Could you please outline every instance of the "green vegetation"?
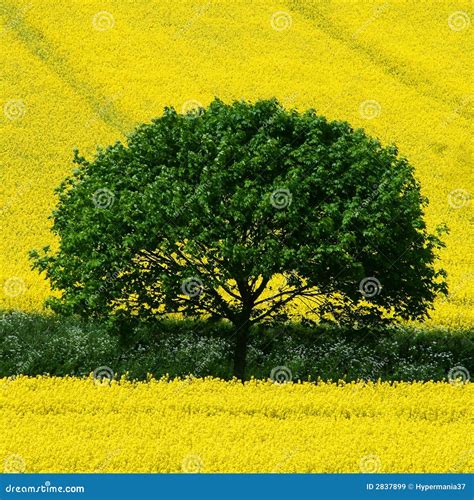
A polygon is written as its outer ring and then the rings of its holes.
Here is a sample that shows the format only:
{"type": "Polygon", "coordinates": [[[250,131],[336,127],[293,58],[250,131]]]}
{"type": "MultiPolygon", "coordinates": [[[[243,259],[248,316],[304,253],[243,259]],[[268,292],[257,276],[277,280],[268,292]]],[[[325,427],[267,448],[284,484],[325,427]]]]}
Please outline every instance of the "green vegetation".
{"type": "Polygon", "coordinates": [[[56,254],[47,247],[31,253],[35,267],[46,274],[53,290],[62,292],[48,301],[54,311],[113,323],[123,338],[132,335],[141,323],[156,329],[157,316],[177,313],[194,318],[226,319],[234,326],[228,337],[233,343],[233,374],[244,379],[253,325],[285,319],[290,305],[297,300],[303,314],[312,308],[322,320],[351,325],[386,322],[390,319],[425,319],[437,293],[446,293],[445,272],[434,268],[437,251],[443,244],[438,236],[427,232],[423,212],[427,203],[413,174],[413,168],[394,146],[383,146],[360,129],[354,130],[347,122],[329,121],[311,109],[303,113],[285,110],[275,99],[227,104],[217,99],[197,113],[180,114],[170,107],[151,123],[138,127],[125,145],[119,142],[98,152],[91,162],[75,153],[76,171],[58,187],[59,202],[53,213],[53,231],[61,243],[56,254]]]}
{"type": "MultiPolygon", "coordinates": [[[[128,373],[131,378],[143,379],[151,372],[156,378],[168,374],[172,377],[189,375],[202,376],[211,375],[229,379],[232,375],[232,344],[230,339],[233,326],[220,322],[186,321],[168,321],[156,323],[153,327],[141,326],[129,336],[134,341],[124,346],[118,337],[107,330],[102,324],[70,318],[66,319],[53,316],[30,315],[23,313],[10,313],[0,316],[0,377],[18,374],[87,375],[102,366],[108,366],[119,375],[128,373]]],[[[408,328],[386,328],[378,332],[363,330],[356,331],[343,328],[289,324],[253,328],[250,333],[247,377],[268,378],[275,367],[283,366],[289,369],[293,379],[353,380],[358,379],[409,380],[443,380],[453,366],[462,366],[474,373],[474,336],[472,331],[420,330],[408,328]]]]}

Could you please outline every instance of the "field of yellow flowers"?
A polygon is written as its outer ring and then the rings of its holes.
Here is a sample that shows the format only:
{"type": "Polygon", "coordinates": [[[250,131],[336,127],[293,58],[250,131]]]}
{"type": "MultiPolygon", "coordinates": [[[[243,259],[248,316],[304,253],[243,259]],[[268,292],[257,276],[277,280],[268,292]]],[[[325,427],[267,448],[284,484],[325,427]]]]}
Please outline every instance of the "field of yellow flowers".
{"type": "Polygon", "coordinates": [[[215,95],[226,101],[242,98],[251,100],[276,96],[284,106],[302,110],[312,106],[330,119],[344,119],[380,138],[384,143],[395,142],[414,165],[423,190],[431,202],[427,215],[430,228],[445,221],[451,229],[441,261],[449,274],[450,296],[439,300],[431,324],[459,327],[474,326],[474,257],[471,195],[473,191],[471,126],[474,98],[472,91],[472,3],[468,0],[389,1],[309,0],[237,0],[124,1],[70,0],[0,0],[1,73],[0,84],[0,217],[3,237],[0,242],[0,308],[41,309],[49,285],[29,267],[27,251],[52,243],[47,218],[55,204],[53,189],[71,170],[72,148],[78,147],[84,155],[92,155],[96,147],[120,140],[137,124],[161,114],[165,105],[172,105],[182,112],[210,102],[215,95]]]}
{"type": "Polygon", "coordinates": [[[147,382],[101,381],[92,379],[42,377],[34,378],[0,379],[0,398],[3,408],[0,418],[0,454],[5,472],[333,472],[474,472],[473,385],[458,383],[362,383],[342,384],[322,383],[280,384],[269,381],[227,382],[217,379],[151,380],[147,382]]]}
{"type": "MultiPolygon", "coordinates": [[[[474,97],[472,86],[472,3],[468,0],[363,0],[132,0],[0,0],[0,309],[42,310],[49,284],[30,268],[27,251],[53,243],[47,218],[56,204],[53,190],[72,169],[72,150],[76,147],[87,157],[98,147],[123,139],[136,125],[159,115],[168,104],[183,112],[208,104],[216,95],[225,101],[277,97],[285,107],[303,110],[312,107],[330,119],[343,119],[388,143],[393,142],[412,163],[430,204],[426,215],[430,230],[444,221],[450,228],[441,262],[448,273],[450,296],[439,300],[429,324],[457,328],[474,327],[473,177],[472,128],[474,97]]],[[[99,382],[91,378],[20,377],[0,380],[0,471],[15,472],[474,472],[473,384],[439,383],[280,384],[269,381],[232,382],[204,379],[99,382]]]]}

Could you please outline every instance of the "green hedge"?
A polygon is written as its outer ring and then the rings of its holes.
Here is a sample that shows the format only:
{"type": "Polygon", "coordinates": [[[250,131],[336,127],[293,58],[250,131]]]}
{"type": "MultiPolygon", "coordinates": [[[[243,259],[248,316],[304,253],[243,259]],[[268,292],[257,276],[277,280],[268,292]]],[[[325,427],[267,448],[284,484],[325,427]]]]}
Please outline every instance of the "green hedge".
{"type": "MultiPolygon", "coordinates": [[[[149,372],[157,378],[168,373],[171,377],[191,375],[231,378],[231,328],[225,323],[198,321],[168,321],[157,323],[155,327],[142,327],[131,333],[129,345],[125,346],[101,324],[84,322],[77,319],[17,313],[0,314],[0,376],[49,374],[54,375],[87,375],[100,366],[108,366],[120,375],[127,372],[131,378],[144,379],[149,372]]],[[[385,380],[444,380],[452,367],[462,366],[474,375],[474,331],[422,330],[408,327],[381,331],[358,331],[313,325],[288,324],[254,328],[248,355],[248,377],[268,378],[273,368],[283,366],[291,371],[293,379],[354,380],[358,379],[385,380]]]]}

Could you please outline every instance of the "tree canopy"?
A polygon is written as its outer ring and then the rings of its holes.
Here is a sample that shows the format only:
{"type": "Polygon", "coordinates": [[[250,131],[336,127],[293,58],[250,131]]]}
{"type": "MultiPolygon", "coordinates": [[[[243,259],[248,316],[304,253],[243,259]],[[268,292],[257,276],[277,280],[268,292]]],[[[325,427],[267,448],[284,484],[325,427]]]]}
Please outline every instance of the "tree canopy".
{"type": "Polygon", "coordinates": [[[381,318],[413,319],[426,317],[437,293],[446,292],[445,271],[435,269],[436,251],[443,245],[438,235],[427,232],[423,210],[427,203],[408,161],[399,155],[396,146],[386,146],[342,121],[329,121],[312,110],[302,112],[284,110],[275,99],[251,103],[242,101],[226,104],[216,98],[207,108],[182,115],[167,107],[162,116],[137,128],[124,143],[119,142],[99,151],[91,161],[75,153],[76,170],[56,189],[60,200],[52,215],[54,233],[59,237],[59,250],[32,251],[34,267],[45,272],[58,296],[50,298],[48,304],[57,312],[122,321],[150,321],[168,313],[224,318],[235,324],[234,374],[243,378],[249,326],[257,322],[285,317],[292,302],[301,301],[322,319],[341,321],[381,318]]]}

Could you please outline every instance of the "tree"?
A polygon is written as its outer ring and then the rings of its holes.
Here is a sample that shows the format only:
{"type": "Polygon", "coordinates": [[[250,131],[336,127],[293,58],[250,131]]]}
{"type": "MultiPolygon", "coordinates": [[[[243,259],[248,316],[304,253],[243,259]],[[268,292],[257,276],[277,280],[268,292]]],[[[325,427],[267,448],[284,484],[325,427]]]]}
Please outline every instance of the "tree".
{"type": "Polygon", "coordinates": [[[243,379],[250,325],[287,316],[290,304],[300,300],[322,317],[337,321],[374,318],[411,319],[426,317],[437,293],[446,291],[445,272],[434,268],[437,250],[443,245],[438,235],[427,233],[422,210],[426,203],[408,160],[399,156],[395,146],[385,146],[344,122],[329,121],[312,110],[302,113],[284,110],[275,99],[227,104],[217,99],[204,109],[182,115],[167,107],[161,117],[137,128],[123,145],[119,142],[98,152],[91,162],[75,152],[76,170],[58,187],[59,202],[52,215],[54,234],[59,237],[59,250],[31,251],[35,269],[45,272],[58,296],[47,299],[54,311],[115,321],[127,335],[130,322],[153,321],[166,313],[224,318],[234,325],[234,374],[243,379]]]}

